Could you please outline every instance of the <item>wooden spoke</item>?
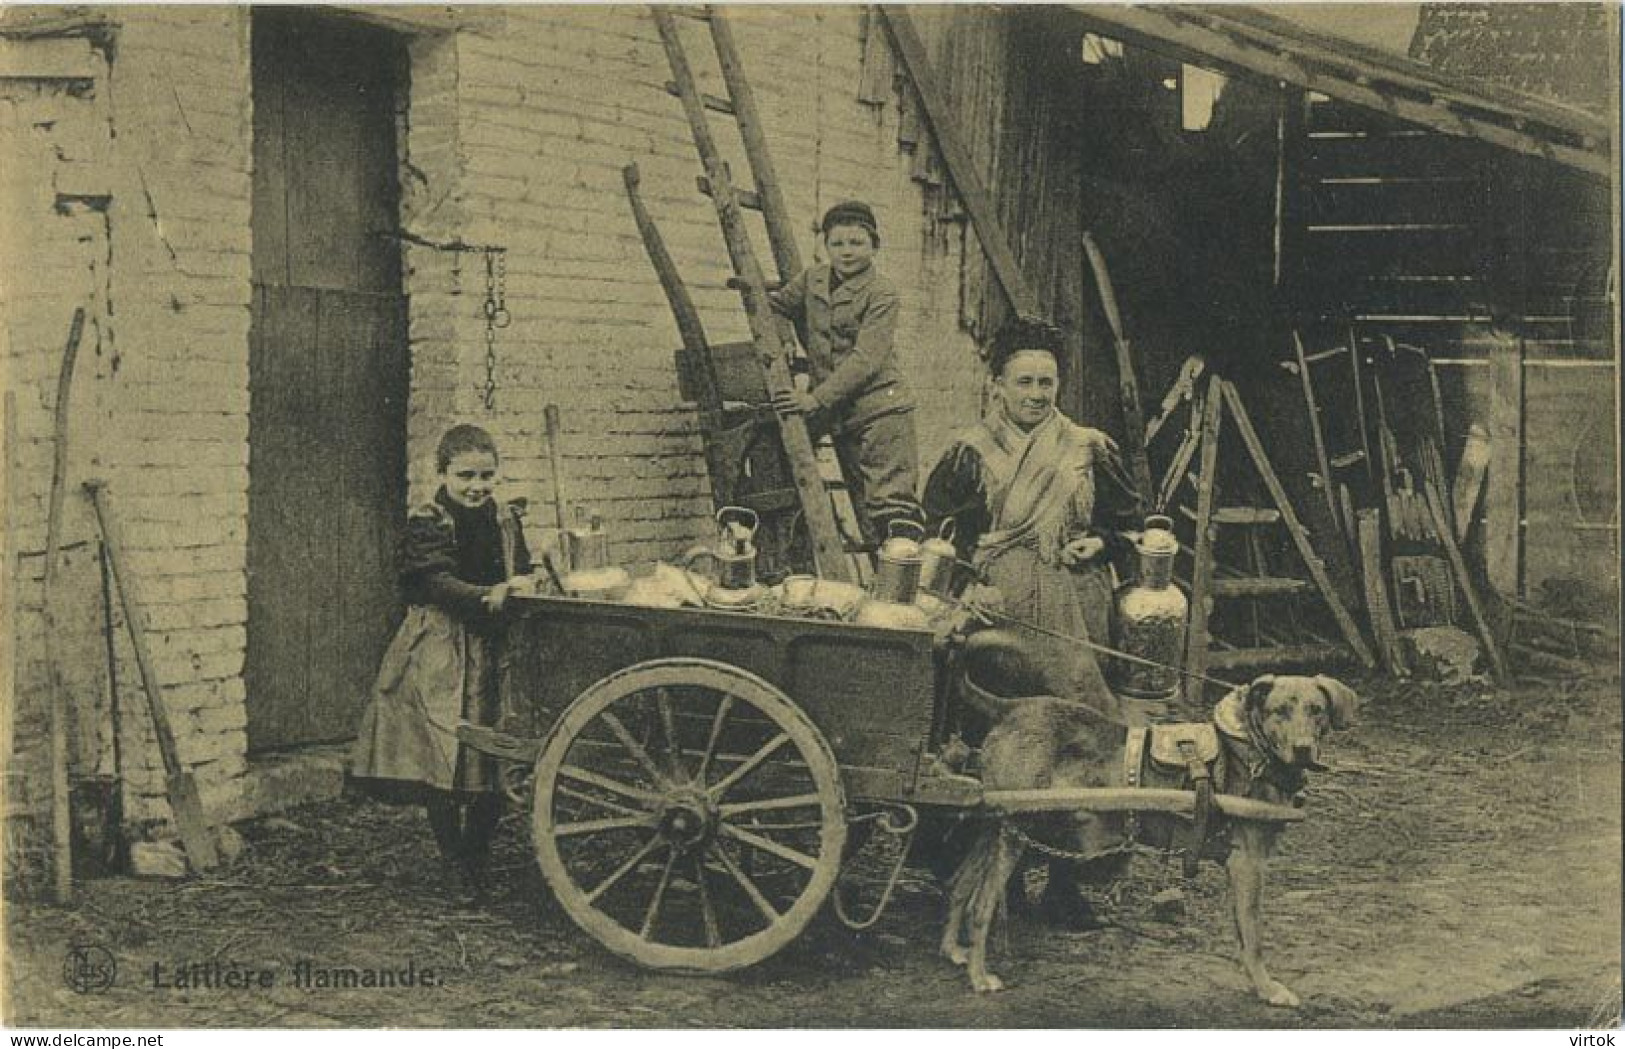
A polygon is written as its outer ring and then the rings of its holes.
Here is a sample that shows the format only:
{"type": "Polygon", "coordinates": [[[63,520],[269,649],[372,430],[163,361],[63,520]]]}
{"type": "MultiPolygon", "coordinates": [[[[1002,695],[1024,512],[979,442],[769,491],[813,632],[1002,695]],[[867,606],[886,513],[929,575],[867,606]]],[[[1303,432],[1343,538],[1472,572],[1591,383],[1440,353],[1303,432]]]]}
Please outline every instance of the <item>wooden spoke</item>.
{"type": "Polygon", "coordinates": [[[758,675],[712,660],[685,656],[649,660],[615,671],[587,688],[562,713],[536,756],[532,841],[546,885],[570,919],[611,951],[647,967],[669,971],[719,973],[742,969],[782,949],[811,923],[839,877],[847,829],[841,770],[825,738],[788,696],[758,675]],[[691,863],[696,887],[687,885],[691,863]]]}
{"type": "Polygon", "coordinates": [[[669,851],[666,863],[647,908],[639,934],[640,938],[648,940],[654,929],[659,910],[679,855],[676,849],[669,851]]]}
{"type": "Polygon", "coordinates": [[[652,791],[626,784],[594,772],[571,765],[561,765],[558,771],[558,775],[607,790],[628,798],[653,804],[657,804],[662,800],[660,795],[652,791]]]}
{"type": "Polygon", "coordinates": [[[636,814],[632,816],[623,816],[554,825],[554,834],[559,837],[564,837],[640,827],[648,827],[653,823],[652,816],[648,814],[636,814]]]}
{"type": "Polygon", "coordinates": [[[695,852],[693,856],[695,875],[707,945],[710,949],[721,945],[720,931],[706,878],[702,852],[695,852]]]}
{"type": "Polygon", "coordinates": [[[670,778],[658,768],[647,751],[632,735],[614,714],[606,710],[600,715],[620,742],[662,789],[670,786],[670,778]]]}
{"type": "Polygon", "coordinates": [[[734,702],[734,697],[730,694],[724,694],[718,704],[712,723],[705,750],[702,755],[694,782],[702,786],[704,785],[709,765],[714,754],[725,722],[734,702]]]}
{"type": "Polygon", "coordinates": [[[682,762],[681,751],[670,694],[666,688],[662,687],[656,690],[656,702],[667,745],[667,751],[672,777],[679,782],[687,779],[682,762]]]}
{"type": "Polygon", "coordinates": [[[648,810],[636,809],[611,800],[599,797],[561,785],[555,791],[556,795],[569,798],[597,806],[628,816],[646,815],[648,810]]]}
{"type": "Polygon", "coordinates": [[[725,836],[803,867],[809,870],[817,869],[818,864],[816,859],[765,837],[731,824],[720,824],[719,831],[725,836]]]}
{"type": "Polygon", "coordinates": [[[821,805],[822,799],[818,794],[804,794],[782,798],[772,798],[723,804],[718,807],[719,814],[724,818],[746,813],[816,806],[821,805]]]}
{"type": "Polygon", "coordinates": [[[659,835],[652,835],[648,840],[602,882],[592,889],[584,893],[584,900],[590,904],[594,902],[630,872],[664,841],[659,835]]]}
{"type": "Polygon", "coordinates": [[[722,849],[718,848],[715,853],[727,871],[735,880],[770,923],[778,920],[780,914],[772,905],[749,878],[722,849]]]}
{"type": "Polygon", "coordinates": [[[708,790],[708,794],[714,799],[718,799],[725,795],[728,790],[761,764],[790,739],[789,734],[781,733],[771,739],[724,778],[708,790]]]}

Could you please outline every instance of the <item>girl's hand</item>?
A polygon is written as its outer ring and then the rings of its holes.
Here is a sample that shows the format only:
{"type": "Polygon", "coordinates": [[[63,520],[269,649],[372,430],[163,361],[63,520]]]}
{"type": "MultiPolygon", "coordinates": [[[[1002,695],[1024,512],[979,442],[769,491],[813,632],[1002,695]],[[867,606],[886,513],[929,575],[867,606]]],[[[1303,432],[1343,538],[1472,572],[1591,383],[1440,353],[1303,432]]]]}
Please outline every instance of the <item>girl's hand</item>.
{"type": "Polygon", "coordinates": [[[1063,566],[1073,567],[1093,560],[1105,549],[1105,540],[1097,536],[1086,535],[1070,541],[1062,550],[1060,556],[1063,566]]]}
{"type": "Polygon", "coordinates": [[[512,581],[495,584],[490,587],[482,598],[482,602],[488,611],[494,613],[501,611],[509,594],[513,588],[512,581]]]}
{"type": "Polygon", "coordinates": [[[797,414],[810,415],[820,410],[820,403],[808,393],[800,390],[788,390],[775,393],[772,398],[772,406],[781,414],[786,415],[797,414]]]}

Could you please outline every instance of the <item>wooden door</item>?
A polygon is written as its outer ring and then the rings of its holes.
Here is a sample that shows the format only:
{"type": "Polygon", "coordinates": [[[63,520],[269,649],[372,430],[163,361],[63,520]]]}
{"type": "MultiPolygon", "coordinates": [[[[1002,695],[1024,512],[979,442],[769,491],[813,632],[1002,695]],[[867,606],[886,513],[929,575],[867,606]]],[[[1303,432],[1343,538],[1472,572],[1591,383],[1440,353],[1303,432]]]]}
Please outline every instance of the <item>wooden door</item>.
{"type": "Polygon", "coordinates": [[[384,32],[302,12],[261,10],[253,16],[254,166],[251,357],[247,699],[249,748],[253,751],[351,738],[381,655],[399,618],[394,557],[406,488],[404,455],[408,362],[396,222],[398,197],[394,121],[403,56],[396,40],[384,32]]]}

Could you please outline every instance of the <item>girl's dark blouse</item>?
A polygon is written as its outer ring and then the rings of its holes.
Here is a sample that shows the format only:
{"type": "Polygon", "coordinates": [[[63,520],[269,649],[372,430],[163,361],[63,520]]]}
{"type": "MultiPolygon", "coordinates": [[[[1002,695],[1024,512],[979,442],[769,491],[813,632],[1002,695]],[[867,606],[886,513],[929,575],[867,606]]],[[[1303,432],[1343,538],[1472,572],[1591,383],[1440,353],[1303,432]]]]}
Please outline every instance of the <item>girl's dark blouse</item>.
{"type": "MultiPolygon", "coordinates": [[[[439,606],[465,622],[478,623],[493,620],[481,600],[490,586],[507,580],[502,553],[502,532],[497,515],[499,505],[494,499],[472,509],[453,502],[441,488],[432,502],[414,508],[409,514],[402,549],[400,580],[408,603],[439,606]]],[[[515,574],[522,575],[531,572],[531,558],[522,532],[515,520],[515,574]]],[[[500,504],[506,513],[508,504],[500,504]]]]}

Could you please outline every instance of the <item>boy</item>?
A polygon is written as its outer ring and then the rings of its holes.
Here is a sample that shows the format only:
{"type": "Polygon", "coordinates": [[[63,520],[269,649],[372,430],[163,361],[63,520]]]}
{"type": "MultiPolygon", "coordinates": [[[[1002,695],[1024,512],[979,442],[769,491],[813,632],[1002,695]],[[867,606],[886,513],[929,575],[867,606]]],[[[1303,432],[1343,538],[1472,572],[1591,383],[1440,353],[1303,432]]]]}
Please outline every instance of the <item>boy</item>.
{"type": "Polygon", "coordinates": [[[829,261],[809,268],[769,296],[775,311],[791,320],[810,363],[811,389],[784,393],[774,399],[774,407],[783,414],[803,413],[814,431],[831,433],[868,545],[883,539],[892,520],[923,521],[916,495],[917,458],[912,399],[899,369],[893,343],[899,312],[897,288],[876,270],[873,259],[880,242],[875,216],[867,204],[853,201],[831,206],[820,224],[829,261]]]}

